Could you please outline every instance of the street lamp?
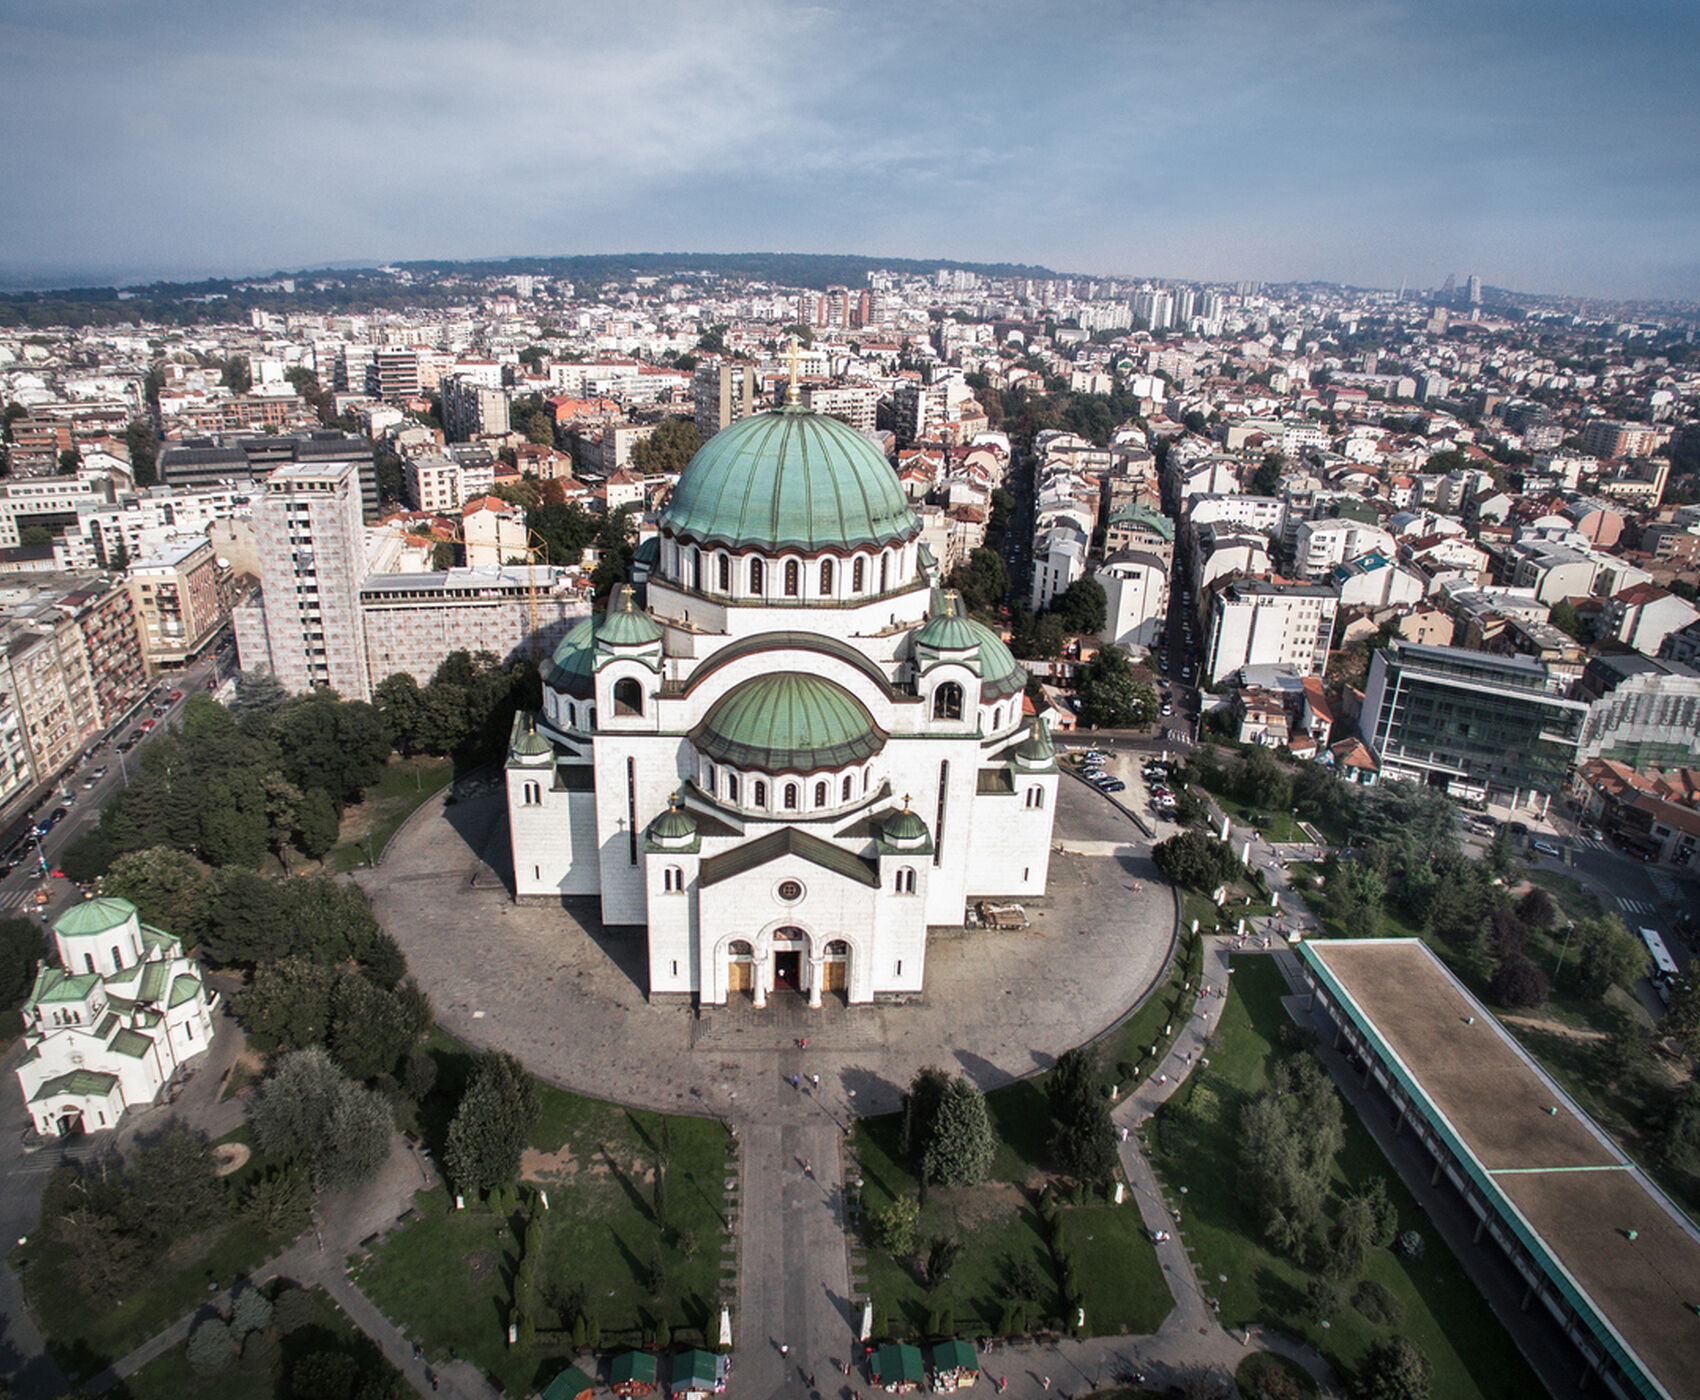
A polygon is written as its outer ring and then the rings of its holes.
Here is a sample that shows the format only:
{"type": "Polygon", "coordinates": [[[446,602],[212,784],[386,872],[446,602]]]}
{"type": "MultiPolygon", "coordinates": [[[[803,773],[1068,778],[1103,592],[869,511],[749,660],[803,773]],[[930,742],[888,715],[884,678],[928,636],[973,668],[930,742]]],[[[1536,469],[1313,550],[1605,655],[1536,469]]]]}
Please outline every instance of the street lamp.
{"type": "Polygon", "coordinates": [[[1557,976],[1562,967],[1567,951],[1571,935],[1574,930],[1574,921],[1567,919],[1567,927],[1566,934],[1552,980],[1552,986],[1556,986],[1557,976]]]}

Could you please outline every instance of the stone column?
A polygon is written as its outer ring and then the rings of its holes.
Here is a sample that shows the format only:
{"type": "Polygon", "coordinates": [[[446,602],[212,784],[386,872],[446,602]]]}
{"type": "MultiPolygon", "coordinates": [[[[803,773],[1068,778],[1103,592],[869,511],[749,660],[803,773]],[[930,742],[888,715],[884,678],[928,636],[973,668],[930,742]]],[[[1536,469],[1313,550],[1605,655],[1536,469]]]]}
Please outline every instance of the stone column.
{"type": "Polygon", "coordinates": [[[822,1004],[822,985],[824,978],[824,956],[812,956],[808,963],[808,1005],[812,1008],[819,1008],[822,1004]]]}
{"type": "Polygon", "coordinates": [[[771,972],[772,956],[770,952],[766,957],[760,957],[753,961],[753,1004],[758,1009],[765,1008],[767,1001],[767,995],[771,972]]]}

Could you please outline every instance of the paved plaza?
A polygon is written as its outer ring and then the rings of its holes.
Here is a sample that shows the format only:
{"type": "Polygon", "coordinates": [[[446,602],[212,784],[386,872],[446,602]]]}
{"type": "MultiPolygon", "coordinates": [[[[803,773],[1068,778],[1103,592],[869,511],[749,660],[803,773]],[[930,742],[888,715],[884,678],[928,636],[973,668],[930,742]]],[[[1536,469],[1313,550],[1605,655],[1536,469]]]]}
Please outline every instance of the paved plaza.
{"type": "Polygon", "coordinates": [[[1127,817],[1085,786],[1068,779],[1061,786],[1049,896],[1027,903],[1031,927],[1019,931],[943,930],[930,938],[925,999],[915,1004],[847,1007],[835,997],[813,1010],[799,994],[777,994],[763,1011],[745,1003],[719,1008],[646,1000],[643,929],[604,927],[594,900],[573,900],[567,908],[518,906],[511,901],[502,793],[487,786],[457,801],[429,804],[399,833],[376,868],[359,877],[385,927],[397,938],[445,1029],[475,1046],[511,1051],[541,1078],[565,1088],[654,1109],[705,1112],[740,1122],[789,1117],[790,1074],[820,1074],[821,1092],[813,1107],[840,1118],[891,1111],[916,1071],[929,1063],[966,1073],[987,1090],[1047,1067],[1064,1050],[1102,1033],[1138,1002],[1164,967],[1175,928],[1175,895],[1154,869],[1142,835],[1127,817]]]}

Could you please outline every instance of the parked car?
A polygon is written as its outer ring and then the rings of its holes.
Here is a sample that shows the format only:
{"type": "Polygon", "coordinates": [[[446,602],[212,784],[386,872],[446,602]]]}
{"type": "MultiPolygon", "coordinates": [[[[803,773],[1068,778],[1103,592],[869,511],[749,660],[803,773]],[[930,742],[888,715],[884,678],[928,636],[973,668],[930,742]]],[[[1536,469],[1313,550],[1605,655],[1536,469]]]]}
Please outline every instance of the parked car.
{"type": "Polygon", "coordinates": [[[172,689],[166,698],[173,703],[180,701],[183,697],[183,691],[179,689],[172,689]]]}
{"type": "Polygon", "coordinates": [[[1540,853],[1556,858],[1561,854],[1560,849],[1552,843],[1542,840],[1536,840],[1531,843],[1534,850],[1540,853]]]}
{"type": "Polygon", "coordinates": [[[1109,779],[1101,785],[1103,791],[1110,793],[1125,791],[1126,786],[1125,782],[1117,779],[1109,779]]]}
{"type": "Polygon", "coordinates": [[[140,733],[145,734],[150,733],[156,725],[157,721],[151,717],[147,717],[141,722],[140,729],[140,733]]]}

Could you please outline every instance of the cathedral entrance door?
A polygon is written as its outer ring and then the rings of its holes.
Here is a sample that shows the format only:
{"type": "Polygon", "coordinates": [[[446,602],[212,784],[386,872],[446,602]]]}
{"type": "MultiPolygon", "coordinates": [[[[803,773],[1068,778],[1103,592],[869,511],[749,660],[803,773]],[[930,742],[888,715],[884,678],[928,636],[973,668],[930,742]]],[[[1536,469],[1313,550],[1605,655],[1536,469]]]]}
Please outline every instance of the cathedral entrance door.
{"type": "Polygon", "coordinates": [[[776,990],[798,991],[800,987],[801,973],[801,950],[777,950],[774,955],[774,984],[776,990]]]}

